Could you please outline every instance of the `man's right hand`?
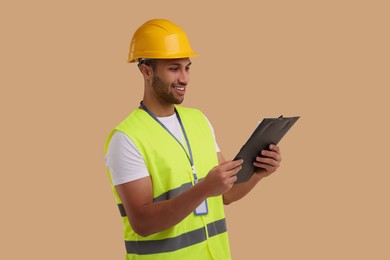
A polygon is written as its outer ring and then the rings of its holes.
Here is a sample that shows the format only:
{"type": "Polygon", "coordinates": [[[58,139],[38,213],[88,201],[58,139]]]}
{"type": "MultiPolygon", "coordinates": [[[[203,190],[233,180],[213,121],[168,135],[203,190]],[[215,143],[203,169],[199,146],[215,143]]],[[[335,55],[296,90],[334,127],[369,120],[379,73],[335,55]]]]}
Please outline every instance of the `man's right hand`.
{"type": "Polygon", "coordinates": [[[222,194],[228,191],[233,185],[237,178],[236,174],[241,170],[243,161],[242,159],[240,160],[232,161],[228,161],[224,162],[217,166],[212,169],[200,184],[204,185],[207,192],[208,197],[217,196],[222,194]]]}

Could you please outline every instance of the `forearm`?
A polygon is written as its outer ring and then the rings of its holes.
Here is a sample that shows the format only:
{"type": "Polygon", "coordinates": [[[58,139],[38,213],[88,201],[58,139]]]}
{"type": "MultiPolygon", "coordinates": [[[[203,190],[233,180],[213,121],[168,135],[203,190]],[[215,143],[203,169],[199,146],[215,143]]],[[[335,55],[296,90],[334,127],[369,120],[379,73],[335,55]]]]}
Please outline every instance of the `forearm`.
{"type": "Polygon", "coordinates": [[[229,191],[223,194],[223,201],[225,205],[231,204],[233,202],[239,200],[248,194],[256,185],[263,177],[263,176],[255,174],[254,174],[249,181],[245,182],[246,183],[234,184],[233,186],[229,191]]]}
{"type": "Polygon", "coordinates": [[[205,200],[210,197],[217,196],[223,194],[232,187],[237,178],[236,175],[241,168],[242,160],[226,162],[211,169],[205,178],[193,187],[174,198],[169,200],[157,203],[153,202],[153,192],[151,178],[147,177],[134,181],[115,186],[127,214],[131,226],[136,233],[142,236],[147,236],[167,229],[177,224],[190,214],[205,200]]]}
{"type": "Polygon", "coordinates": [[[143,236],[147,236],[167,229],[177,224],[194,211],[207,197],[205,187],[200,183],[183,193],[173,199],[161,202],[144,205],[134,217],[130,221],[133,225],[133,227],[137,233],[143,236]]]}

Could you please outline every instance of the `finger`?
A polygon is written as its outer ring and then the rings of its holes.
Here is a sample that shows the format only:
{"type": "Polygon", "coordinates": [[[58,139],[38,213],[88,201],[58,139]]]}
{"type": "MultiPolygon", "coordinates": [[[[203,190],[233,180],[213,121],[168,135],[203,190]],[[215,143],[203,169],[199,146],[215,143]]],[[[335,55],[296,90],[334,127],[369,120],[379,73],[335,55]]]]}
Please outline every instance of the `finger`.
{"type": "Polygon", "coordinates": [[[231,183],[232,186],[236,181],[237,179],[237,175],[233,175],[230,179],[231,183]]]}
{"type": "Polygon", "coordinates": [[[230,178],[233,176],[235,176],[242,168],[242,166],[240,165],[232,169],[226,171],[227,177],[230,178]]]}
{"type": "Polygon", "coordinates": [[[225,184],[226,182],[226,185],[230,186],[230,189],[236,181],[237,179],[237,175],[233,175],[227,178],[225,184]]]}
{"type": "Polygon", "coordinates": [[[255,162],[254,164],[256,167],[264,169],[266,172],[271,173],[275,172],[277,168],[277,167],[272,166],[268,164],[261,163],[257,163],[255,162]]]}
{"type": "Polygon", "coordinates": [[[235,161],[231,160],[227,160],[223,162],[220,164],[219,165],[219,166],[223,166],[223,165],[227,166],[234,162],[239,162],[244,160],[242,159],[238,159],[240,160],[233,160],[235,161]]]}
{"type": "Polygon", "coordinates": [[[227,171],[228,171],[235,168],[239,166],[243,163],[243,159],[239,159],[239,160],[232,161],[228,161],[222,164],[221,163],[222,169],[222,170],[227,171]]]}
{"type": "Polygon", "coordinates": [[[278,153],[280,153],[280,150],[278,146],[274,144],[270,144],[272,145],[269,145],[269,149],[278,153]]]}
{"type": "Polygon", "coordinates": [[[260,163],[269,165],[274,167],[278,167],[279,165],[279,161],[276,160],[272,158],[264,157],[256,157],[256,159],[255,163],[260,163]]]}
{"type": "Polygon", "coordinates": [[[275,159],[275,160],[280,162],[281,161],[281,157],[279,153],[272,151],[266,150],[262,150],[261,153],[261,155],[266,157],[275,159]]]}

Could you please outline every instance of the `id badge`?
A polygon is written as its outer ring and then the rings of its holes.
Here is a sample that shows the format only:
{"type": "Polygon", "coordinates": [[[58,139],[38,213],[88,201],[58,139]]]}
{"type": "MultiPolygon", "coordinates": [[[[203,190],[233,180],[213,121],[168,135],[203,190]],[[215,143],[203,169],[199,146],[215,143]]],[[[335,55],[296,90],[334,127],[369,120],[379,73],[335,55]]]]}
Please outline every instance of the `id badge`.
{"type": "MultiPolygon", "coordinates": [[[[194,214],[197,216],[207,215],[208,213],[208,209],[207,200],[205,200],[195,209],[194,214]]],[[[195,167],[193,164],[192,169],[192,170],[194,177],[194,183],[195,185],[198,184],[197,174],[196,173],[195,167]]]]}
{"type": "Polygon", "coordinates": [[[208,209],[207,200],[205,200],[195,209],[194,214],[197,216],[207,215],[208,213],[208,209]]]}

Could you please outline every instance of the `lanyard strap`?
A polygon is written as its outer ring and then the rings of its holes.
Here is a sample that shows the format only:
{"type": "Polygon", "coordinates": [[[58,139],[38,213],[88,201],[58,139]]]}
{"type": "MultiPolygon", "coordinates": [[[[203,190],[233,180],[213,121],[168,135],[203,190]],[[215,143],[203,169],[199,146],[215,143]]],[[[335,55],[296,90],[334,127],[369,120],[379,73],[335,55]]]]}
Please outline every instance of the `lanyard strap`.
{"type": "Polygon", "coordinates": [[[179,113],[177,111],[176,107],[174,108],[175,114],[182,130],[183,135],[184,135],[188,150],[188,154],[187,152],[183,145],[171,132],[151,111],[144,105],[142,101],[141,100],[140,105],[144,111],[145,111],[157,122],[175,139],[180,146],[181,146],[190,162],[194,178],[195,183],[197,183],[197,176],[194,164],[192,152],[189,140],[188,138],[179,113]]]}

